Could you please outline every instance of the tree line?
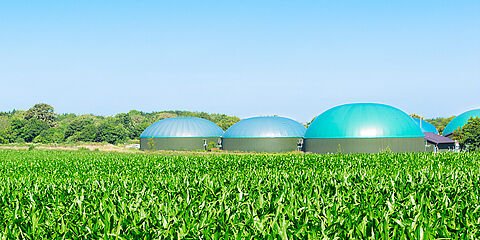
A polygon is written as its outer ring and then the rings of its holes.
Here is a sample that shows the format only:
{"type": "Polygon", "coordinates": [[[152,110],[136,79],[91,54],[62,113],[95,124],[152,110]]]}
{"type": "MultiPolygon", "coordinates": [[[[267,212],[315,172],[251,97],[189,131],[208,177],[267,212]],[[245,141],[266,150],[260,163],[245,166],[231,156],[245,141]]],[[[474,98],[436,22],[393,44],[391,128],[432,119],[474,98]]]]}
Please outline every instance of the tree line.
{"type": "MultiPolygon", "coordinates": [[[[0,144],[17,143],[66,143],[89,142],[104,142],[116,144],[139,138],[140,134],[150,125],[160,120],[173,117],[197,117],[206,119],[213,122],[225,130],[240,120],[238,117],[221,114],[211,114],[203,112],[177,111],[164,111],[148,113],[136,110],[132,110],[127,113],[120,113],[114,116],[100,116],[89,114],[81,115],[71,114],[59,114],[55,113],[54,108],[47,104],[42,103],[35,105],[31,108],[25,111],[14,110],[9,112],[0,112],[0,144]]],[[[459,142],[462,148],[467,148],[471,150],[480,150],[480,118],[472,118],[464,127],[456,130],[451,137],[459,142]]],[[[434,125],[441,134],[447,125],[455,116],[445,118],[423,119],[434,125]]],[[[412,117],[422,118],[418,115],[412,114],[412,117]]]]}
{"type": "Polygon", "coordinates": [[[0,112],[0,143],[4,144],[11,143],[65,143],[88,142],[104,142],[116,144],[139,138],[140,134],[149,126],[155,122],[166,118],[177,117],[197,117],[206,119],[212,121],[225,130],[232,125],[240,120],[238,117],[221,114],[211,114],[203,112],[177,111],[166,111],[147,113],[140,111],[132,110],[127,113],[120,113],[114,116],[100,116],[89,114],[81,115],[71,114],[57,114],[52,106],[43,103],[36,105],[25,111],[14,110],[9,112],[0,112]]]}

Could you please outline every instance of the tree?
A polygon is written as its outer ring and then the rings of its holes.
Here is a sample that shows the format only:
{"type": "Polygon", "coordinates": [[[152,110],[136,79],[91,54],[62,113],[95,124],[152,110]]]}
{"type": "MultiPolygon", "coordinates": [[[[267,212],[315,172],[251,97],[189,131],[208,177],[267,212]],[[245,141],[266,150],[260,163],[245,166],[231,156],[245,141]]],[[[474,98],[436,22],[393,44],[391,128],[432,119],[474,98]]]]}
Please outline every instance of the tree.
{"type": "Polygon", "coordinates": [[[7,128],[0,130],[0,144],[7,144],[13,142],[13,139],[11,139],[12,135],[11,132],[11,128],[7,128]]]}
{"type": "Polygon", "coordinates": [[[49,129],[42,131],[38,136],[34,138],[34,142],[37,143],[56,143],[63,142],[65,135],[64,131],[62,129],[58,128],[49,128],[49,129]]]}
{"type": "Polygon", "coordinates": [[[18,110],[14,110],[10,112],[0,112],[0,143],[7,143],[31,141],[37,142],[48,143],[67,141],[68,142],[90,142],[97,141],[115,143],[123,142],[129,139],[138,139],[141,133],[149,126],[155,122],[166,118],[177,117],[198,117],[210,120],[225,130],[240,120],[238,117],[221,114],[211,114],[204,112],[178,111],[180,110],[146,113],[136,110],[132,110],[127,113],[120,113],[113,117],[109,117],[90,115],[84,115],[78,116],[71,113],[59,114],[55,114],[53,107],[47,104],[37,104],[27,111],[18,110]]]}
{"type": "Polygon", "coordinates": [[[162,113],[156,113],[154,118],[153,119],[152,123],[162,120],[167,118],[178,117],[178,115],[170,113],[164,112],[160,112],[162,113]]]}
{"type": "Polygon", "coordinates": [[[70,142],[80,141],[85,142],[91,142],[95,141],[97,133],[97,128],[95,124],[93,119],[89,116],[78,116],[68,124],[65,129],[65,138],[70,142]]]}
{"type": "Polygon", "coordinates": [[[12,120],[9,127],[8,127],[4,130],[5,135],[4,139],[8,139],[9,143],[18,142],[23,142],[25,141],[22,136],[23,135],[24,127],[28,122],[28,121],[24,119],[20,119],[15,117],[12,120]]]}
{"type": "Polygon", "coordinates": [[[135,126],[135,124],[131,116],[125,113],[121,113],[119,114],[118,114],[114,117],[117,124],[121,124],[124,128],[126,130],[127,136],[130,139],[135,139],[136,135],[135,130],[134,132],[135,126]]]}
{"type": "Polygon", "coordinates": [[[460,146],[464,149],[466,148],[470,150],[475,150],[479,151],[480,149],[480,118],[476,117],[478,118],[470,118],[467,123],[463,127],[458,130],[454,130],[453,137],[454,139],[459,141],[460,146]]]}
{"type": "Polygon", "coordinates": [[[27,142],[33,142],[34,138],[38,136],[43,131],[49,128],[50,126],[45,122],[34,118],[30,120],[21,128],[20,127],[20,132],[19,136],[27,142]]]}
{"type": "Polygon", "coordinates": [[[117,124],[113,121],[109,119],[100,124],[98,127],[98,133],[96,137],[96,141],[99,142],[107,142],[113,144],[121,143],[126,141],[128,137],[127,133],[125,129],[122,125],[117,124]]]}
{"type": "Polygon", "coordinates": [[[237,117],[226,117],[221,119],[218,121],[213,122],[215,123],[225,131],[226,130],[231,126],[241,120],[237,117]]]}
{"type": "Polygon", "coordinates": [[[8,128],[10,125],[10,118],[7,116],[0,116],[0,130],[2,130],[8,128]]]}
{"type": "Polygon", "coordinates": [[[29,120],[33,118],[40,120],[47,123],[51,126],[54,126],[56,117],[56,114],[54,113],[54,109],[51,105],[40,103],[42,104],[36,104],[25,113],[25,120],[29,120]]]}
{"type": "Polygon", "coordinates": [[[135,139],[139,138],[141,134],[150,124],[149,124],[146,120],[139,123],[135,124],[134,128],[131,131],[130,136],[134,136],[129,138],[131,139],[135,139]]]}
{"type": "Polygon", "coordinates": [[[448,118],[446,118],[440,117],[432,119],[423,119],[426,121],[430,123],[436,127],[441,135],[447,124],[456,116],[452,116],[448,118]]]}
{"type": "Polygon", "coordinates": [[[144,116],[138,115],[131,115],[131,118],[134,124],[138,124],[142,122],[146,119],[144,116]]]}
{"type": "Polygon", "coordinates": [[[409,115],[413,118],[419,119],[423,119],[422,118],[420,115],[413,113],[409,115]]]}

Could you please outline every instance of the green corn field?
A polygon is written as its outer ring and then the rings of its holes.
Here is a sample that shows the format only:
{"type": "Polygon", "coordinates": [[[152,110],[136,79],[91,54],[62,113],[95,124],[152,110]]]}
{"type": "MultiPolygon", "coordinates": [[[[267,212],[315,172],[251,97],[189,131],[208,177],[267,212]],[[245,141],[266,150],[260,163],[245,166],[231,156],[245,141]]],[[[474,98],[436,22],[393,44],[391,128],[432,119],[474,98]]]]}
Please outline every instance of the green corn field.
{"type": "Polygon", "coordinates": [[[0,239],[185,239],[443,239],[480,239],[480,154],[471,153],[451,154],[384,154],[330,155],[295,154],[198,154],[170,155],[80,151],[0,150],[0,239]]]}

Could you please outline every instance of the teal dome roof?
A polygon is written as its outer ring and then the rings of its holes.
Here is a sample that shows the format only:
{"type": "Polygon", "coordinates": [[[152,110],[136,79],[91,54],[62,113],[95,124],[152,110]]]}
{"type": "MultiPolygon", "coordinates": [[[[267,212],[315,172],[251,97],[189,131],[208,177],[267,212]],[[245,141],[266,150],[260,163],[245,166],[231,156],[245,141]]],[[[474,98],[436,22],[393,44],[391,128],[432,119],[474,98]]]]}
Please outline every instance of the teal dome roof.
{"type": "Polygon", "coordinates": [[[409,115],[398,109],[388,105],[373,103],[355,103],[342,105],[332,108],[319,115],[311,124],[307,130],[304,138],[332,138],[336,139],[341,138],[405,138],[424,137],[422,130],[409,115]]]}
{"type": "Polygon", "coordinates": [[[288,118],[280,117],[255,117],[251,118],[245,119],[238,122],[225,131],[223,138],[274,138],[297,137],[303,137],[305,133],[306,129],[303,125],[298,122],[288,118]]]}
{"type": "Polygon", "coordinates": [[[158,138],[181,137],[219,137],[223,134],[223,130],[218,126],[214,123],[205,119],[194,117],[177,117],[173,118],[169,118],[158,121],[148,127],[144,130],[140,136],[142,138],[158,138]]]}
{"type": "Polygon", "coordinates": [[[427,132],[436,133],[434,134],[439,134],[439,133],[435,126],[430,123],[426,121],[415,118],[412,119],[421,127],[421,128],[424,133],[427,132]],[[421,126],[420,124],[421,121],[421,126]]]}
{"type": "Polygon", "coordinates": [[[448,123],[443,132],[443,135],[448,135],[452,133],[458,128],[462,127],[467,123],[470,118],[474,117],[480,117],[480,109],[474,109],[476,110],[471,110],[464,113],[456,117],[451,121],[448,123]]]}

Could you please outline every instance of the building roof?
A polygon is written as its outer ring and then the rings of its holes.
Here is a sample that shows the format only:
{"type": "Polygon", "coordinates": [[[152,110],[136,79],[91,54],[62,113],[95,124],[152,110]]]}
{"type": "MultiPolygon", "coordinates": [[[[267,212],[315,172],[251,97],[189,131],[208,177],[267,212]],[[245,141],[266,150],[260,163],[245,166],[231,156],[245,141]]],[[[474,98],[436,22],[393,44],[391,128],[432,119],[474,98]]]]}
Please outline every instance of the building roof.
{"type": "Polygon", "coordinates": [[[226,130],[222,138],[274,138],[297,137],[303,137],[305,133],[306,129],[303,125],[296,121],[288,118],[280,117],[254,117],[252,118],[244,119],[236,123],[226,130]]]}
{"type": "Polygon", "coordinates": [[[307,130],[305,138],[339,139],[350,138],[403,138],[424,137],[422,130],[409,115],[398,109],[388,105],[373,103],[355,103],[342,105],[332,108],[319,115],[311,124],[307,130]]]}
{"type": "Polygon", "coordinates": [[[433,133],[429,132],[425,132],[425,137],[428,142],[431,142],[437,144],[454,144],[455,142],[455,141],[449,138],[433,133]]]}
{"type": "Polygon", "coordinates": [[[452,134],[455,130],[464,126],[468,121],[471,117],[480,117],[480,109],[474,109],[476,110],[471,110],[461,114],[448,123],[443,132],[443,135],[446,136],[452,134]]]}
{"type": "Polygon", "coordinates": [[[414,118],[413,119],[421,128],[424,133],[427,132],[436,133],[434,134],[439,134],[439,133],[435,126],[428,122],[420,119],[414,118]]]}
{"type": "Polygon", "coordinates": [[[169,118],[158,121],[148,127],[144,130],[140,136],[142,138],[159,138],[182,137],[219,137],[223,134],[223,130],[219,126],[212,122],[205,119],[194,117],[177,117],[173,118],[169,118]]]}

